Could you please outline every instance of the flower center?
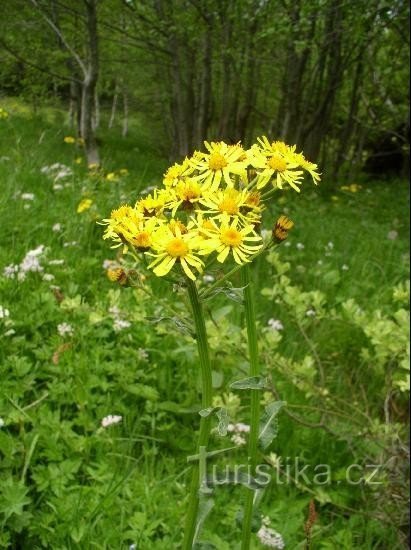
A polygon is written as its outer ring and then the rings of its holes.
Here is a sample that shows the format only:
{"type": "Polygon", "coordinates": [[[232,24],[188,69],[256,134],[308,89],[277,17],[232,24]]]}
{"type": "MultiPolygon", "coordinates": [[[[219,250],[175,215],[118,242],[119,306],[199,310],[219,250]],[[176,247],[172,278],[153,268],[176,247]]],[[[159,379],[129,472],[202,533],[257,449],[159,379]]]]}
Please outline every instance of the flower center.
{"type": "Polygon", "coordinates": [[[142,231],[133,238],[133,244],[138,248],[149,248],[151,245],[151,241],[149,233],[145,231],[142,231]]]}
{"type": "Polygon", "coordinates": [[[238,213],[239,209],[237,204],[235,200],[231,197],[225,197],[219,204],[219,210],[220,212],[224,212],[230,215],[234,215],[238,213]]]}
{"type": "Polygon", "coordinates": [[[215,153],[211,153],[209,159],[208,163],[209,165],[209,169],[215,171],[222,169],[226,167],[228,163],[224,156],[217,152],[213,152],[215,153]]]}
{"type": "Polygon", "coordinates": [[[229,246],[237,246],[241,244],[243,239],[241,233],[237,230],[233,228],[229,228],[227,229],[223,229],[221,232],[220,239],[223,244],[225,244],[229,246]]]}
{"type": "Polygon", "coordinates": [[[172,238],[166,247],[166,250],[169,255],[173,257],[181,257],[185,256],[188,252],[189,250],[187,244],[180,238],[172,238]]]}
{"type": "Polygon", "coordinates": [[[286,170],[287,166],[285,160],[280,157],[276,156],[272,156],[267,162],[268,166],[273,170],[277,170],[278,172],[282,172],[286,170]]]}

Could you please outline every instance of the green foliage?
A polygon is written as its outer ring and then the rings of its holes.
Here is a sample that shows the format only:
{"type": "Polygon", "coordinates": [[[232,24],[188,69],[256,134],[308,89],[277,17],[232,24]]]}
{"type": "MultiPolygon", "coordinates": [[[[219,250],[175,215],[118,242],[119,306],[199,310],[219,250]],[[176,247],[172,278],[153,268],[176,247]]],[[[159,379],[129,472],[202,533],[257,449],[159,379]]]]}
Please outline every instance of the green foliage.
{"type": "MultiPolygon", "coordinates": [[[[123,142],[107,135],[104,169],[97,178],[75,161],[81,154],[76,146],[62,142],[69,131],[60,112],[48,108],[31,118],[25,106],[11,100],[4,104],[10,118],[1,121],[0,177],[4,183],[2,197],[2,246],[0,250],[0,305],[10,312],[0,318],[1,359],[0,426],[0,548],[127,548],[132,544],[151,549],[178,548],[181,538],[187,488],[187,456],[194,454],[193,442],[199,419],[198,362],[191,330],[189,310],[182,291],[156,280],[153,295],[146,288],[120,288],[107,281],[102,261],[116,258],[117,250],[108,251],[95,220],[104,217],[121,196],[137,198],[139,191],[160,177],[165,163],[146,139],[146,131],[134,120],[131,136],[123,142]],[[45,248],[39,260],[45,271],[27,273],[24,280],[3,277],[4,267],[21,263],[27,252],[42,244],[45,248]],[[40,168],[61,162],[72,170],[60,189],[40,168]],[[113,183],[105,175],[126,167],[131,174],[113,183]],[[95,210],[76,213],[83,197],[92,197],[95,210]],[[109,415],[123,416],[121,422],[103,428],[100,421],[109,415]],[[56,327],[66,322],[73,331],[62,335],[56,327]],[[34,193],[34,200],[23,200],[20,193],[34,193]],[[51,229],[59,222],[61,231],[51,229]]],[[[409,299],[405,186],[395,181],[385,187],[371,184],[354,194],[338,191],[337,198],[282,194],[267,214],[267,228],[284,211],[297,223],[287,242],[258,262],[252,275],[258,288],[258,333],[264,384],[257,382],[263,406],[267,407],[267,438],[258,460],[262,464],[285,471],[286,458],[299,456],[303,465],[330,464],[330,483],[319,486],[312,482],[312,468],[306,480],[292,472],[288,483],[271,482],[261,494],[254,527],[259,529],[260,513],[269,517],[273,527],[281,533],[288,548],[303,547],[309,501],[315,498],[318,517],[312,531],[312,548],[402,548],[406,521],[407,475],[404,453],[407,417],[408,305],[409,299]],[[345,469],[352,464],[383,464],[377,476],[380,485],[347,486],[345,469]],[[271,422],[284,400],[277,424],[271,422]],[[395,229],[396,239],[386,238],[395,229]]],[[[229,386],[234,380],[249,388],[247,346],[238,304],[217,293],[204,303],[214,372],[215,396],[212,413],[215,426],[209,468],[248,463],[245,448],[230,443],[227,422],[240,423],[248,419],[249,393],[229,386]]],[[[234,548],[241,535],[236,520],[245,484],[252,484],[243,468],[237,484],[231,481],[213,488],[214,507],[208,510],[198,539],[221,550],[234,548]]]]}

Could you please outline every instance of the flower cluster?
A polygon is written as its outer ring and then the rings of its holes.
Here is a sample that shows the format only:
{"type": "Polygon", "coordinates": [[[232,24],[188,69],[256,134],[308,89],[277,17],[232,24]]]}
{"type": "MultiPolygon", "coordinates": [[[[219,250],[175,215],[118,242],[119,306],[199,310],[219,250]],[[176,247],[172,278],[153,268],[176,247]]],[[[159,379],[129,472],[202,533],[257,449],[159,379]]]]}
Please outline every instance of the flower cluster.
{"type": "Polygon", "coordinates": [[[282,550],[285,548],[285,544],[282,535],[270,527],[270,519],[267,517],[263,517],[261,526],[257,533],[257,536],[263,546],[280,550],[282,550]]]}
{"type": "MultiPolygon", "coordinates": [[[[205,142],[206,152],[196,152],[180,164],[175,164],[168,169],[164,176],[162,188],[156,189],[139,200],[134,206],[124,205],[113,211],[110,217],[100,222],[106,226],[104,238],[114,240],[114,246],[122,246],[140,254],[149,261],[148,267],[158,276],[165,276],[174,268],[182,269],[186,276],[193,280],[202,273],[207,262],[215,259],[221,263],[232,260],[240,265],[252,260],[265,247],[260,232],[263,209],[268,193],[262,194],[262,190],[271,182],[274,189],[281,189],[285,183],[298,191],[305,172],[309,173],[315,183],[320,179],[316,165],[307,161],[304,156],[282,142],[270,142],[264,137],[246,151],[240,144],[230,145],[223,142],[205,142]]],[[[282,216],[273,232],[273,238],[278,242],[284,240],[293,224],[282,216]]]]}

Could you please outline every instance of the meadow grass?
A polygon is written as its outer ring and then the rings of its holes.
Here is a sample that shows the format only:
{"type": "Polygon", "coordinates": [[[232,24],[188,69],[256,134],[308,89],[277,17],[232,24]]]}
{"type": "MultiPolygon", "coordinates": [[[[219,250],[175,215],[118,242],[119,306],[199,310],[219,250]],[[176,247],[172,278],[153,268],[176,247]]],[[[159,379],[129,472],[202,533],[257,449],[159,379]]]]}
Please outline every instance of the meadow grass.
{"type": "MultiPolygon", "coordinates": [[[[122,139],[119,128],[99,130],[103,168],[99,175],[90,175],[78,146],[63,142],[71,134],[63,111],[50,107],[34,115],[22,104],[10,100],[3,105],[11,115],[0,123],[0,166],[2,226],[0,268],[20,264],[28,251],[44,244],[40,272],[29,272],[23,281],[0,276],[1,306],[9,310],[9,317],[0,320],[2,380],[0,410],[4,425],[0,430],[0,522],[0,548],[128,548],[132,543],[143,550],[180,547],[188,480],[186,456],[193,453],[193,431],[198,427],[198,377],[195,341],[172,322],[179,316],[190,327],[189,311],[183,295],[177,291],[170,301],[170,285],[155,280],[155,297],[110,283],[102,266],[105,259],[115,259],[118,250],[110,250],[96,221],[106,217],[120,202],[135,202],[142,190],[157,184],[168,164],[144,125],[133,119],[128,137],[122,139]],[[54,179],[41,169],[59,162],[72,170],[71,176],[54,179]],[[103,430],[100,420],[110,414],[122,415],[122,422],[103,430]],[[57,326],[68,322],[74,333],[61,336],[57,326]],[[81,199],[92,199],[91,208],[77,213],[81,199]],[[106,178],[114,171],[115,181],[106,178]]],[[[275,394],[288,402],[287,412],[280,415],[278,436],[262,460],[300,456],[307,463],[332,465],[333,485],[325,487],[309,486],[303,481],[270,486],[262,498],[261,509],[291,549],[305,548],[304,524],[311,498],[316,500],[318,517],[312,533],[312,549],[404,548],[402,513],[392,495],[403,490],[404,478],[385,471],[382,485],[371,487],[341,485],[347,464],[396,456],[397,472],[404,467],[398,441],[404,441],[406,394],[396,391],[388,424],[384,411],[389,361],[363,352],[372,336],[340,311],[350,298],[375,321],[391,319],[396,310],[392,297],[394,287],[408,278],[408,194],[404,181],[364,181],[356,192],[341,189],[337,181],[332,195],[322,195],[308,182],[300,196],[291,190],[274,197],[272,210],[265,215],[268,229],[283,212],[295,221],[295,228],[279,250],[280,258],[260,258],[253,274],[259,292],[257,306],[263,369],[273,382],[275,394]],[[280,320],[284,330],[269,330],[269,319],[280,320]],[[289,282],[280,281],[278,261],[284,266],[289,282]],[[328,409],[325,425],[319,422],[317,409],[328,409]],[[314,290],[323,293],[321,308],[315,301],[314,290]]],[[[206,303],[216,391],[231,409],[236,421],[247,421],[248,400],[229,391],[228,384],[247,373],[246,349],[238,305],[221,297],[206,303]]],[[[204,537],[219,550],[239,548],[241,488],[229,485],[216,489],[217,504],[205,523],[204,537]]],[[[216,460],[222,465],[247,462],[243,448],[216,460]]],[[[215,436],[214,447],[232,446],[215,436]]],[[[406,328],[398,321],[401,334],[406,328]]]]}

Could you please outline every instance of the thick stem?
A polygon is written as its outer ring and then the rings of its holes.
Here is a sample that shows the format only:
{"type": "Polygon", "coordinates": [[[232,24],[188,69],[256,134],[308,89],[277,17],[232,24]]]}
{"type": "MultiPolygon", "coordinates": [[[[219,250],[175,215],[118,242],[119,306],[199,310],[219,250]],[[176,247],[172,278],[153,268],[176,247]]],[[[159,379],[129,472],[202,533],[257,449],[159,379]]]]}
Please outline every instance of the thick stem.
{"type": "MultiPolygon", "coordinates": [[[[202,409],[212,407],[212,377],[206,329],[203,311],[195,282],[187,279],[187,286],[194,319],[202,382],[202,409]]],[[[184,550],[191,550],[195,532],[197,515],[199,504],[199,462],[196,462],[192,469],[192,476],[186,520],[183,547],[184,550]]],[[[197,451],[198,453],[201,447],[207,447],[210,435],[211,421],[210,415],[206,417],[201,417],[197,451]]]]}
{"type": "MultiPolygon", "coordinates": [[[[250,266],[246,263],[241,270],[241,282],[244,289],[244,301],[249,353],[250,369],[250,377],[258,376],[260,372],[258,360],[258,350],[255,311],[253,291],[250,278],[250,266]]],[[[250,432],[248,448],[248,452],[251,474],[254,478],[257,464],[257,458],[260,416],[260,395],[259,390],[251,390],[251,409],[250,432]]],[[[249,550],[250,544],[254,494],[253,490],[247,489],[246,499],[244,509],[241,550],[249,550]]]]}

